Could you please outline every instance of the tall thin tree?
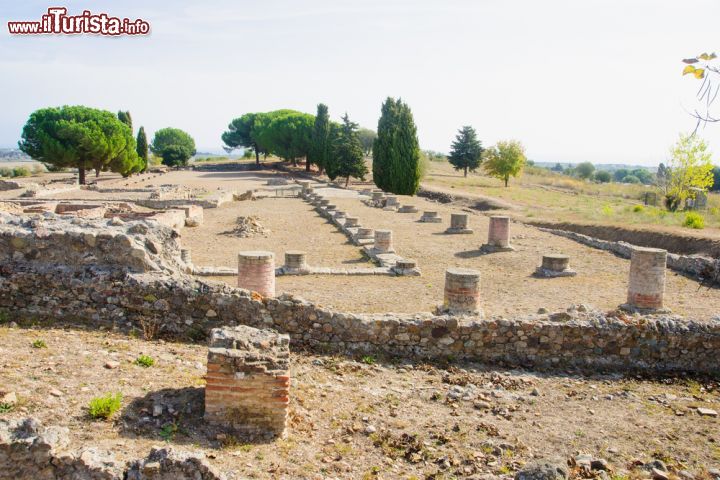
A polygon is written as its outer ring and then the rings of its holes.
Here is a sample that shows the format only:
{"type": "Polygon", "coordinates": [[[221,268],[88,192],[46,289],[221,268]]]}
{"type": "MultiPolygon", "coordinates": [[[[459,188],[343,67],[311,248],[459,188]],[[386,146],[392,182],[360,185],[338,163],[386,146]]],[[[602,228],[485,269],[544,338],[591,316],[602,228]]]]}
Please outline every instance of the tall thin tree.
{"type": "Polygon", "coordinates": [[[143,164],[141,172],[146,172],[148,165],[148,145],[147,138],[143,125],[139,129],[136,142],[136,148],[138,156],[142,163],[143,164]]]}
{"type": "Polygon", "coordinates": [[[330,122],[327,105],[321,103],[317,105],[317,111],[311,137],[311,149],[306,161],[306,170],[309,171],[311,164],[315,164],[321,173],[328,167],[328,159],[331,147],[330,142],[330,122]]]}

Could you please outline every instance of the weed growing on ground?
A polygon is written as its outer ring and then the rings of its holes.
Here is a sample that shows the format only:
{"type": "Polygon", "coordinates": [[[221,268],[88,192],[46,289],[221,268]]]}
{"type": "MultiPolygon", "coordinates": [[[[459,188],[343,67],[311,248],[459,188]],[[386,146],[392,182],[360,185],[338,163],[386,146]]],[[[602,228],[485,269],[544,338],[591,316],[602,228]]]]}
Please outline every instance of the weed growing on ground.
{"type": "Polygon", "coordinates": [[[99,419],[108,419],[121,408],[122,396],[120,393],[113,394],[109,393],[100,397],[96,397],[91,400],[88,408],[89,414],[92,418],[99,419]]]}
{"type": "Polygon", "coordinates": [[[137,365],[146,368],[148,368],[154,365],[154,359],[151,357],[147,355],[139,355],[134,362],[137,365]]]}
{"type": "Polygon", "coordinates": [[[366,355],[368,356],[364,356],[361,358],[361,362],[369,365],[373,365],[378,362],[377,361],[375,357],[371,355],[366,355]]]}
{"type": "Polygon", "coordinates": [[[41,339],[36,339],[31,343],[32,348],[40,349],[43,348],[47,348],[47,345],[45,341],[41,339]]]}

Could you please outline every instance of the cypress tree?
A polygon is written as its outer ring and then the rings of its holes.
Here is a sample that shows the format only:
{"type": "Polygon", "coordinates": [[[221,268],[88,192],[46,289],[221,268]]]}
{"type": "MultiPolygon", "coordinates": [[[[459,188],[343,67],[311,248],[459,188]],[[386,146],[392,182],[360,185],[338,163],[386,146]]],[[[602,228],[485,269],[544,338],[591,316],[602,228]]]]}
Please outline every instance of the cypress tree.
{"type": "Polygon", "coordinates": [[[363,180],[368,171],[363,156],[363,151],[358,132],[358,124],[350,121],[347,112],[342,118],[343,122],[333,145],[333,157],[337,163],[337,167],[333,169],[331,179],[337,176],[346,178],[345,186],[348,187],[350,176],[363,180]]]}
{"type": "Polygon", "coordinates": [[[373,145],[373,170],[374,182],[379,188],[396,194],[413,195],[418,191],[420,180],[420,150],[417,135],[417,131],[410,108],[400,99],[395,100],[389,96],[383,104],[377,130],[377,137],[373,145]]]}
{"type": "Polygon", "coordinates": [[[330,143],[330,123],[327,105],[321,103],[317,105],[317,111],[311,136],[311,148],[306,161],[306,170],[310,171],[310,164],[316,164],[321,173],[327,169],[331,146],[330,143]]]}
{"type": "Polygon", "coordinates": [[[143,126],[141,126],[138,132],[136,144],[136,148],[137,152],[139,158],[142,163],[142,167],[141,172],[145,172],[147,170],[148,162],[148,144],[146,134],[143,126]]]}
{"type": "Polygon", "coordinates": [[[130,127],[131,131],[133,130],[132,121],[132,119],[129,111],[118,111],[117,115],[119,120],[124,123],[130,127]]]}
{"type": "Polygon", "coordinates": [[[477,138],[476,130],[470,126],[464,126],[459,130],[455,140],[452,144],[451,148],[451,152],[448,158],[449,163],[457,170],[464,170],[464,176],[467,178],[468,170],[474,171],[481,165],[481,156],[483,149],[480,142],[477,138]]]}

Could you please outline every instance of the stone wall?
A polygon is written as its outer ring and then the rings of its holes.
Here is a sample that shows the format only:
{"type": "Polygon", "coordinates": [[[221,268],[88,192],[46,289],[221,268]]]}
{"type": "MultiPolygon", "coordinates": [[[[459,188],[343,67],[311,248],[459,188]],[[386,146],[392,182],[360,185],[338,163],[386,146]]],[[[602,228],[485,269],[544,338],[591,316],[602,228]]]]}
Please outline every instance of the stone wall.
{"type": "Polygon", "coordinates": [[[101,270],[86,266],[70,271],[66,268],[6,262],[0,265],[0,308],[6,311],[10,319],[20,323],[34,321],[69,321],[96,327],[113,327],[121,330],[144,329],[149,325],[158,325],[159,335],[203,340],[211,328],[227,325],[248,325],[261,328],[271,328],[290,334],[292,347],[307,347],[320,351],[356,352],[431,359],[464,358],[483,362],[543,368],[579,367],[588,369],[717,372],[719,365],[717,352],[720,348],[720,322],[702,323],[665,315],[608,317],[600,312],[578,312],[485,319],[426,314],[404,315],[363,315],[334,312],[290,296],[262,300],[247,291],[220,284],[199,281],[181,274],[169,275],[158,272],[134,273],[101,270]]]}
{"type": "MultiPolygon", "coordinates": [[[[667,267],[686,274],[706,280],[712,280],[717,282],[720,276],[720,259],[699,255],[682,255],[668,252],[667,257],[667,267]]],[[[578,233],[570,231],[537,227],[542,231],[551,233],[571,239],[583,244],[599,249],[609,251],[623,258],[630,258],[635,245],[621,241],[612,241],[604,240],[578,233]]]]}
{"type": "Polygon", "coordinates": [[[97,328],[110,327],[125,331],[139,330],[169,337],[204,340],[210,329],[228,325],[246,325],[289,333],[293,347],[306,347],[321,351],[355,352],[433,359],[462,358],[491,363],[539,367],[666,371],[717,372],[720,365],[716,352],[720,351],[720,321],[704,323],[667,315],[632,316],[575,310],[546,315],[532,315],[513,318],[435,315],[430,313],[366,315],[335,312],[291,296],[265,298],[224,284],[200,281],[184,274],[175,231],[152,222],[115,223],[111,221],[59,218],[24,220],[5,214],[0,216],[0,305],[9,320],[20,323],[65,321],[97,328]]]}
{"type": "Polygon", "coordinates": [[[151,479],[198,480],[224,480],[226,477],[207,463],[202,454],[194,455],[189,452],[177,451],[170,448],[153,448],[148,457],[126,463],[118,460],[109,452],[93,448],[75,449],[69,446],[70,441],[68,429],[63,427],[44,427],[33,418],[17,420],[0,420],[0,480],[36,479],[41,480],[147,480],[151,479]]]}
{"type": "MultiPolygon", "coordinates": [[[[11,261],[42,265],[61,265],[65,267],[92,266],[96,268],[115,268],[134,272],[157,271],[172,271],[185,267],[180,258],[179,232],[153,221],[140,220],[128,222],[117,219],[95,219],[61,216],[50,213],[30,218],[0,213],[0,266],[11,261]]],[[[183,211],[178,211],[179,215],[184,216],[183,211]]]]}

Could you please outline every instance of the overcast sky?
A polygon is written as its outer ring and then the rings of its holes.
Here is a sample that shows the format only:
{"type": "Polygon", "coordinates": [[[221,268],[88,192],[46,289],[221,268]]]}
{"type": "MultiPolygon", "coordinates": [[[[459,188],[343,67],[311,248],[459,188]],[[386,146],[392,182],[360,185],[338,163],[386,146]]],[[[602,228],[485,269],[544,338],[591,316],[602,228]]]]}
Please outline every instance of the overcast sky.
{"type": "MultiPolygon", "coordinates": [[[[0,146],[16,146],[23,124],[33,109],[79,103],[112,111],[130,110],[136,127],[143,124],[150,134],[166,125],[184,129],[195,138],[199,150],[220,150],[220,135],[232,118],[247,112],[292,108],[314,114],[317,102],[327,103],[335,120],[345,112],[362,125],[375,129],[382,101],[388,96],[400,96],[412,107],[422,148],[447,151],[458,127],[468,124],[475,127],[485,146],[510,137],[524,142],[529,158],[539,161],[656,164],[664,160],[678,133],[695,127],[687,112],[693,108],[698,82],[680,75],[682,58],[717,49],[717,22],[720,17],[719,0],[464,0],[338,0],[316,1],[289,0],[153,1],[148,0],[39,2],[0,0],[3,32],[0,38],[0,146]],[[152,34],[144,37],[48,36],[10,36],[6,21],[39,19],[49,6],[65,5],[73,15],[85,10],[150,21],[152,34]]],[[[700,132],[713,146],[720,145],[719,123],[700,132]]]]}

